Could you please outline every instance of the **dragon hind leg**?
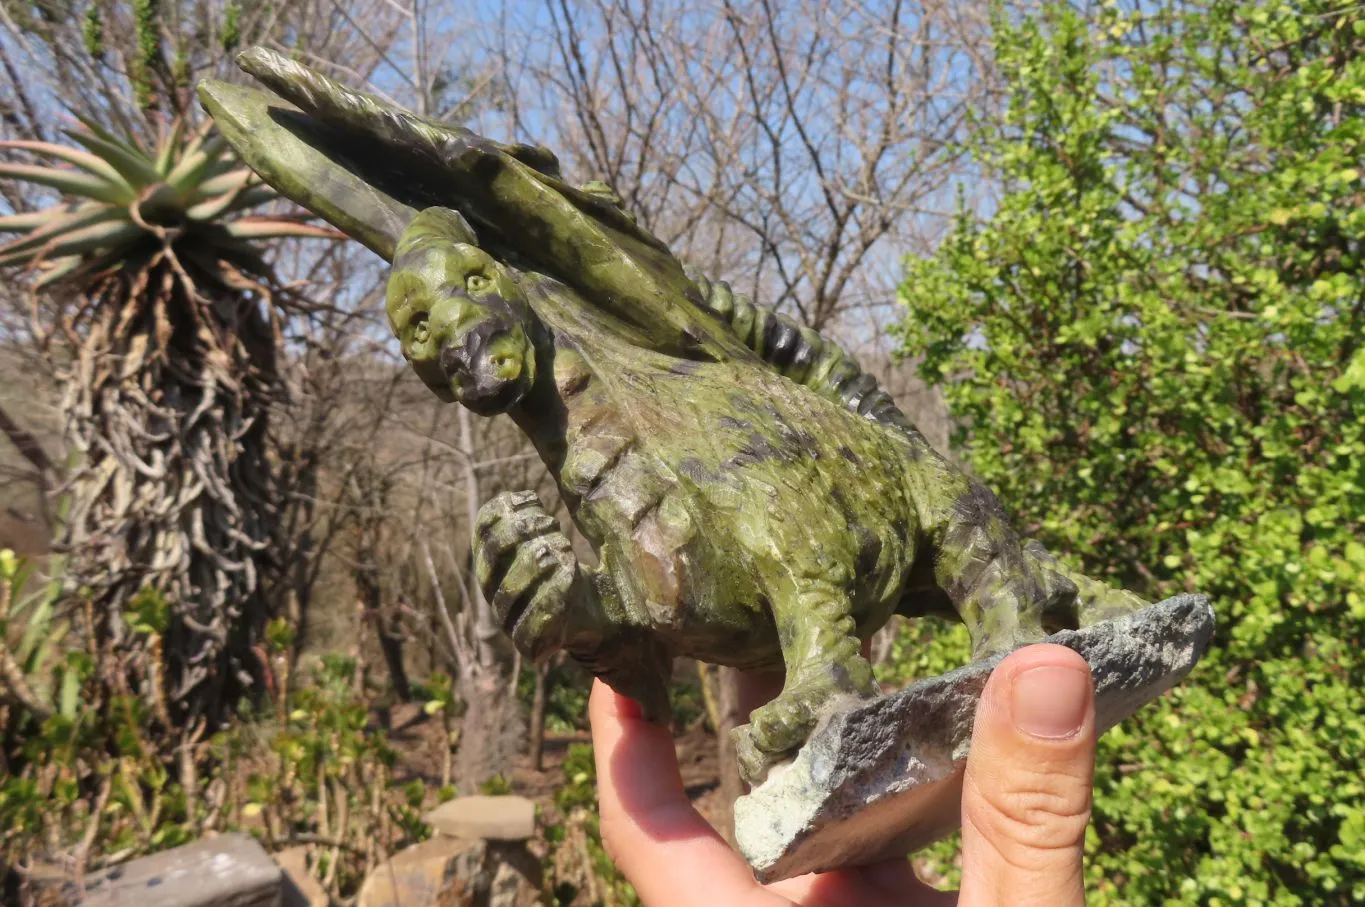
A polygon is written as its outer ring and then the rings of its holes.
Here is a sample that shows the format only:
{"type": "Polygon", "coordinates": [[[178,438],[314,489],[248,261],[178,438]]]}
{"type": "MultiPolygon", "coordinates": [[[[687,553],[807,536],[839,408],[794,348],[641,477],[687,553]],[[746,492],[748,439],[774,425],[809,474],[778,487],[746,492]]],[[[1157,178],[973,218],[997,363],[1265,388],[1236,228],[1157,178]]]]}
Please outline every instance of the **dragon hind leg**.
{"type": "Polygon", "coordinates": [[[806,740],[819,720],[849,703],[875,697],[879,693],[870,664],[862,654],[849,598],[842,584],[825,579],[797,579],[798,587],[774,596],[772,604],[786,666],[784,687],[777,697],[752,712],[749,723],[731,731],[741,772],[750,784],[760,783],[773,765],[794,753],[806,740]]]}
{"type": "Polygon", "coordinates": [[[1037,540],[1028,540],[1023,547],[1024,555],[1038,564],[1040,569],[1048,571],[1061,577],[1076,587],[1076,594],[1064,597],[1059,603],[1060,609],[1049,614],[1044,618],[1052,629],[1077,629],[1090,626],[1143,609],[1151,604],[1131,592],[1114,588],[1071,569],[1056,559],[1037,540]]]}

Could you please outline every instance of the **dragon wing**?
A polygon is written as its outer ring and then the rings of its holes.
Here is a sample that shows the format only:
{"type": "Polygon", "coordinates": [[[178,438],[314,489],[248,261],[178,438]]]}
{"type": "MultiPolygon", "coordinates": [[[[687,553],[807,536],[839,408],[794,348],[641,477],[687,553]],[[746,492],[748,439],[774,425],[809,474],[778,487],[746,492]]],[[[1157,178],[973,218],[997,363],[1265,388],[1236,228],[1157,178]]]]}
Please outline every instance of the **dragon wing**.
{"type": "Polygon", "coordinates": [[[268,184],[389,260],[400,233],[418,210],[437,205],[457,209],[475,229],[481,247],[509,265],[546,274],[575,289],[585,299],[636,327],[659,352],[705,359],[749,358],[754,354],[704,308],[702,295],[666,246],[603,197],[565,184],[553,153],[536,146],[499,144],[467,129],[426,118],[347,87],[273,51],[256,47],[241,54],[237,63],[274,93],[211,80],[198,86],[200,99],[238,153],[268,184]]]}

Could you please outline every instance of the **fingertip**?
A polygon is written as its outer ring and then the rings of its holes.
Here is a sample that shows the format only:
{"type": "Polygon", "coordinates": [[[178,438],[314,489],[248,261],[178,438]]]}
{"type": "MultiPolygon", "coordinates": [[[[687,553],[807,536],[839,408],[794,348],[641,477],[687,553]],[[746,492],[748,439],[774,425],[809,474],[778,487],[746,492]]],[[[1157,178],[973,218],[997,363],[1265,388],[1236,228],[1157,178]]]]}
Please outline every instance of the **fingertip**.
{"type": "Polygon", "coordinates": [[[754,886],[752,873],[692,806],[682,783],[672,736],[667,728],[645,721],[639,704],[617,693],[601,680],[595,680],[590,692],[589,710],[597,775],[602,841],[607,853],[636,888],[643,902],[662,907],[689,907],[700,902],[698,892],[728,892],[736,896],[719,902],[735,903],[754,886]]]}
{"type": "Polygon", "coordinates": [[[995,716],[1008,716],[1014,731],[1038,740],[1063,740],[1081,734],[1093,720],[1093,682],[1089,665],[1083,657],[1068,647],[1052,644],[1039,644],[1018,650],[1005,658],[992,674],[983,698],[988,707],[984,716],[988,725],[995,716]]]}
{"type": "Polygon", "coordinates": [[[1051,643],[1039,643],[1018,649],[1006,656],[994,670],[988,683],[988,688],[1005,683],[1012,683],[1014,678],[1024,672],[1034,668],[1051,666],[1076,670],[1089,673],[1089,665],[1083,656],[1067,646],[1051,643]]]}
{"type": "Polygon", "coordinates": [[[627,811],[638,811],[677,801],[686,802],[677,763],[673,739],[668,729],[648,722],[643,718],[641,707],[630,698],[617,693],[601,680],[596,679],[590,692],[589,715],[598,775],[599,792],[605,814],[625,803],[627,811]]]}
{"type": "Polygon", "coordinates": [[[600,678],[594,678],[590,692],[589,703],[589,722],[600,720],[627,721],[643,719],[641,707],[633,700],[616,692],[600,678]]]}

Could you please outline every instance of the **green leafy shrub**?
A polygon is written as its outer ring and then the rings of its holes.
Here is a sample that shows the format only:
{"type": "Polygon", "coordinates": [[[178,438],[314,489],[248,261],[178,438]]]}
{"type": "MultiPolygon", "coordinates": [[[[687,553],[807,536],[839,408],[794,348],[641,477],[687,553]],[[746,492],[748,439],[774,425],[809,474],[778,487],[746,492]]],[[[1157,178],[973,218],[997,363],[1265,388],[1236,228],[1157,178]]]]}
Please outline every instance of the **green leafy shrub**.
{"type": "Polygon", "coordinates": [[[970,146],[977,162],[1003,186],[986,220],[965,212],[933,258],[910,262],[902,290],[904,350],[922,357],[922,374],[945,388],[972,466],[1022,520],[1023,529],[1086,570],[1157,598],[1190,588],[1211,594],[1220,622],[1213,652],[1187,683],[1106,737],[1101,746],[1088,881],[1100,904],[1341,904],[1365,902],[1365,655],[1365,288],[1360,261],[1365,241],[1365,16],[1348,0],[1165,0],[1100,4],[1087,15],[1053,1],[1031,16],[996,17],[996,57],[1011,91],[1004,121],[982,124],[970,146]]]}
{"type": "Polygon", "coordinates": [[[392,852],[427,837],[429,832],[420,817],[426,798],[425,785],[417,779],[402,784],[392,773],[396,755],[384,734],[369,724],[369,704],[355,688],[355,659],[339,655],[325,655],[314,672],[311,683],[294,691],[269,714],[227,730],[214,741],[217,752],[211,760],[229,789],[245,774],[232,824],[254,831],[273,850],[298,842],[320,844],[319,877],[333,895],[353,894],[367,871],[392,852]]]}
{"type": "Polygon", "coordinates": [[[498,773],[478,784],[479,794],[487,796],[501,796],[510,795],[515,792],[511,780],[502,773],[498,773]]]}
{"type": "MultiPolygon", "coordinates": [[[[545,728],[549,733],[566,734],[588,731],[587,702],[593,676],[572,659],[554,659],[545,666],[546,676],[545,728]]],[[[537,669],[532,665],[525,665],[518,678],[517,696],[528,712],[533,701],[537,669]]]]}

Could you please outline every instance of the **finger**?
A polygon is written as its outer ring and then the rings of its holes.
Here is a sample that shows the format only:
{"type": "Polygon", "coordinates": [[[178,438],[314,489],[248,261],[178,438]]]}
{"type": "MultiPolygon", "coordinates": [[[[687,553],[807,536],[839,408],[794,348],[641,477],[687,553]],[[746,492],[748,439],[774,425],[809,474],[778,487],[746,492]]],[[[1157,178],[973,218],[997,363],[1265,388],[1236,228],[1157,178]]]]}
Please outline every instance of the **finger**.
{"type": "Polygon", "coordinates": [[[514,643],[521,652],[534,660],[538,660],[552,651],[563,646],[571,607],[572,589],[577,576],[576,559],[567,546],[553,552],[554,568],[548,576],[543,576],[514,603],[507,612],[497,611],[500,621],[509,631],[514,643]]]}
{"type": "MultiPolygon", "coordinates": [[[[733,671],[736,681],[736,713],[738,717],[738,723],[743,723],[752,712],[775,698],[782,690],[786,678],[785,671],[744,672],[733,671]]],[[[723,669],[728,672],[733,669],[723,669]]]]}
{"type": "Polygon", "coordinates": [[[596,680],[590,697],[589,712],[597,770],[602,838],[606,850],[648,907],[712,907],[717,904],[786,905],[786,901],[758,887],[747,864],[737,856],[688,801],[681,781],[673,741],[667,729],[644,721],[636,704],[596,680]]]}
{"type": "Polygon", "coordinates": [[[514,492],[502,492],[484,504],[477,513],[475,528],[476,534],[481,534],[487,531],[495,524],[507,519],[518,510],[540,504],[538,497],[534,491],[525,490],[514,492]]]}
{"type": "Polygon", "coordinates": [[[480,508],[476,518],[476,534],[485,545],[500,549],[514,545],[521,539],[540,535],[559,527],[555,519],[544,510],[534,492],[503,493],[480,508]]]}
{"type": "MultiPolygon", "coordinates": [[[[957,892],[939,891],[919,878],[908,859],[900,859],[865,867],[862,872],[865,883],[872,891],[880,894],[882,901],[912,907],[955,907],[958,903],[957,892]]],[[[872,897],[860,899],[859,904],[871,903],[872,897]]]]}
{"type": "Polygon", "coordinates": [[[1084,903],[1082,860],[1084,837],[1090,810],[1095,744],[1094,694],[1089,667],[1079,655],[1060,645],[1037,645],[1013,653],[996,668],[986,686],[977,714],[963,789],[963,883],[960,904],[970,907],[1001,904],[1075,907],[1084,903]]]}

